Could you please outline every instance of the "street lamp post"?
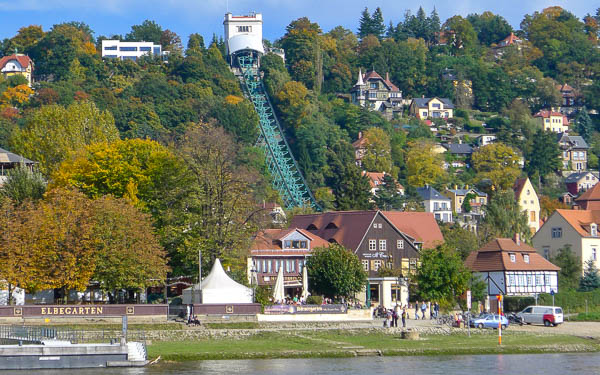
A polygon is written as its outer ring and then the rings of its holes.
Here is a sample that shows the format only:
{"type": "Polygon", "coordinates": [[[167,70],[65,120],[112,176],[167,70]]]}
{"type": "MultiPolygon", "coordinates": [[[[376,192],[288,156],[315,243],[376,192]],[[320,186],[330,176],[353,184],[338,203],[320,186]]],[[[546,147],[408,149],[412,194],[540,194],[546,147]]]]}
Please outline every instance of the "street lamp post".
{"type": "Polygon", "coordinates": [[[250,282],[253,292],[253,303],[255,303],[255,297],[257,281],[257,271],[253,263],[251,270],[250,269],[251,277],[250,282]],[[256,279],[256,283],[254,282],[256,279]]]}

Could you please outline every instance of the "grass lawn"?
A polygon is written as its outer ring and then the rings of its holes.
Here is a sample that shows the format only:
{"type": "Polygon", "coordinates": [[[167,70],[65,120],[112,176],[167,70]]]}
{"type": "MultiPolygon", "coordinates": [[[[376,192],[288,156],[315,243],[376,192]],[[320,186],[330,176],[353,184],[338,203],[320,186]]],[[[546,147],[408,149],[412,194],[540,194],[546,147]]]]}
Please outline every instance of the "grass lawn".
{"type": "Polygon", "coordinates": [[[596,322],[600,321],[600,312],[591,312],[589,313],[580,313],[575,316],[571,317],[570,316],[570,320],[577,321],[592,321],[596,322]]]}
{"type": "Polygon", "coordinates": [[[399,336],[369,331],[283,331],[262,333],[242,338],[225,338],[175,342],[156,342],[148,346],[149,359],[160,355],[164,360],[178,361],[212,359],[281,358],[304,357],[335,357],[354,356],[356,350],[367,349],[378,349],[385,355],[417,355],[462,354],[518,353],[566,352],[600,351],[600,346],[596,341],[567,335],[540,335],[518,332],[504,332],[502,347],[497,346],[498,336],[491,334],[473,334],[470,338],[464,335],[423,335],[420,340],[402,340],[399,336]]]}

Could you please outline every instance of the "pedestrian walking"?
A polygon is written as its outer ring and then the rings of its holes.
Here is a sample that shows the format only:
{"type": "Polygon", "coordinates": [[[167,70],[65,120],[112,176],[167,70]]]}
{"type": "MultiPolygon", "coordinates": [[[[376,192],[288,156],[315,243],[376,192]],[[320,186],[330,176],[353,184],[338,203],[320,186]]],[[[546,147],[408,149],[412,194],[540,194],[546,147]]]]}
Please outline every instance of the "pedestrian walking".
{"type": "Polygon", "coordinates": [[[387,328],[390,328],[392,324],[393,320],[393,311],[392,309],[388,309],[387,311],[386,318],[386,324],[387,328]]]}
{"type": "Polygon", "coordinates": [[[405,328],[406,328],[406,323],[407,313],[406,308],[405,306],[402,310],[402,327],[405,328]]]}
{"type": "Polygon", "coordinates": [[[415,320],[418,320],[419,319],[418,315],[419,307],[419,303],[418,299],[415,303],[415,320]]]}
{"type": "Polygon", "coordinates": [[[435,317],[436,319],[439,315],[439,303],[436,301],[434,305],[435,315],[435,317]]]}
{"type": "Polygon", "coordinates": [[[398,326],[398,321],[400,313],[400,309],[398,304],[396,304],[396,305],[393,312],[393,326],[397,328],[398,326]]]}
{"type": "Polygon", "coordinates": [[[429,309],[430,309],[429,313],[430,317],[430,320],[433,320],[434,316],[434,307],[435,303],[434,302],[430,302],[429,305],[429,309]]]}
{"type": "Polygon", "coordinates": [[[425,313],[427,308],[427,306],[425,302],[424,300],[421,305],[422,318],[424,321],[425,317],[425,313]]]}

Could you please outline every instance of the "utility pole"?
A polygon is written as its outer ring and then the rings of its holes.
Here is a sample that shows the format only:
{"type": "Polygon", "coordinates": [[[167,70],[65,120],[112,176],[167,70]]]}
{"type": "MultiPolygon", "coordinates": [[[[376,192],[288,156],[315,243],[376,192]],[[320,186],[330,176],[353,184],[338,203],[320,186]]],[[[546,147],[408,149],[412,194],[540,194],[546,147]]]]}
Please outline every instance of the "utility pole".
{"type": "Polygon", "coordinates": [[[202,303],[202,297],[201,299],[202,291],[202,259],[201,250],[198,250],[198,254],[199,266],[198,264],[199,270],[199,278],[198,276],[199,284],[199,289],[200,287],[199,296],[199,303],[202,303]]]}

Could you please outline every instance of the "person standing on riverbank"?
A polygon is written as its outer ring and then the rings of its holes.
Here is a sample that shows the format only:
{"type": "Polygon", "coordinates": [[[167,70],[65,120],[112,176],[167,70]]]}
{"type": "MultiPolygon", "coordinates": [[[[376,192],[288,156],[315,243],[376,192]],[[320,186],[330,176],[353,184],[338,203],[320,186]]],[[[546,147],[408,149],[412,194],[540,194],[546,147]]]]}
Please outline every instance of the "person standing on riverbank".
{"type": "Polygon", "coordinates": [[[402,312],[402,327],[405,328],[406,328],[406,324],[407,312],[406,307],[403,307],[402,312]]]}
{"type": "Polygon", "coordinates": [[[422,319],[423,320],[425,320],[425,315],[427,307],[427,305],[425,301],[423,301],[421,305],[422,319]]]}
{"type": "Polygon", "coordinates": [[[419,318],[418,314],[419,308],[419,301],[417,301],[419,300],[415,301],[415,320],[418,320],[419,318]]]}
{"type": "Polygon", "coordinates": [[[398,304],[395,305],[393,312],[393,326],[397,328],[398,326],[398,321],[400,314],[400,309],[398,304]]]}

